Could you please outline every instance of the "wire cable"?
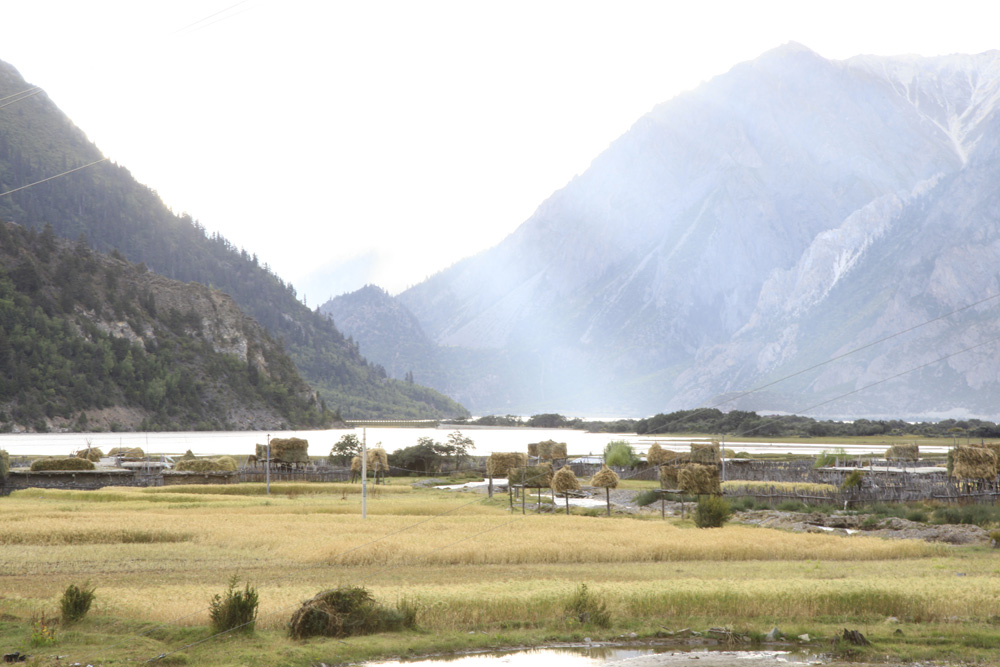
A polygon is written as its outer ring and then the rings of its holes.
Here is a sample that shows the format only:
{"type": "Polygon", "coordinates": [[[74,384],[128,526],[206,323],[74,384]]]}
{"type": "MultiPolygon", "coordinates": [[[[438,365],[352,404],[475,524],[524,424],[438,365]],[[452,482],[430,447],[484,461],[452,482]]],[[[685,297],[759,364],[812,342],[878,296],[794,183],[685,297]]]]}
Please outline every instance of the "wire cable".
{"type": "MultiPolygon", "coordinates": [[[[0,98],[0,102],[3,102],[12,98],[20,96],[26,93],[32,93],[32,95],[42,92],[41,87],[35,86],[16,93],[11,94],[4,97],[0,98]]],[[[26,99],[31,95],[27,95],[20,99],[26,99]]],[[[20,101],[19,99],[14,101],[20,101]]]]}
{"type": "Polygon", "coordinates": [[[703,406],[709,409],[716,408],[795,377],[844,358],[925,326],[942,320],[956,314],[990,301],[1000,298],[1000,293],[997,293],[951,311],[942,315],[897,332],[833,357],[824,361],[782,377],[771,382],[752,388],[713,405],[703,406]]]}
{"type": "Polygon", "coordinates": [[[29,188],[61,177],[93,166],[106,161],[110,158],[105,157],[100,159],[79,167],[74,168],[44,179],[7,191],[0,193],[0,197],[6,196],[29,188]]]}

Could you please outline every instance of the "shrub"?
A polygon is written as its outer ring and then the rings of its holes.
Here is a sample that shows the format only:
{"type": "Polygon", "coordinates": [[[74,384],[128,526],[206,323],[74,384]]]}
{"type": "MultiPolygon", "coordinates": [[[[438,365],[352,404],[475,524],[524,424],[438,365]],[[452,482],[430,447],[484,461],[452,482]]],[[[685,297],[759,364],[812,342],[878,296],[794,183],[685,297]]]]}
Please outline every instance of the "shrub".
{"type": "Polygon", "coordinates": [[[217,594],[212,598],[209,611],[212,629],[216,633],[234,630],[247,633],[253,633],[259,601],[257,591],[247,582],[243,591],[237,588],[238,576],[234,575],[230,580],[224,597],[217,594]]]}
{"type": "Polygon", "coordinates": [[[853,489],[859,489],[862,485],[864,474],[859,468],[846,475],[844,480],[840,487],[841,491],[849,491],[853,489]]]}
{"type": "Polygon", "coordinates": [[[656,490],[649,489],[641,491],[637,495],[635,501],[638,506],[647,506],[660,499],[660,495],[656,490]]]}
{"type": "Polygon", "coordinates": [[[46,647],[54,645],[56,641],[54,624],[52,620],[46,619],[44,615],[39,618],[32,619],[32,630],[30,642],[32,647],[46,647]]]}
{"type": "Polygon", "coordinates": [[[566,615],[582,624],[591,624],[601,627],[609,627],[611,623],[610,614],[604,601],[591,594],[585,584],[581,584],[567,602],[565,609],[566,615]]]}
{"type": "Polygon", "coordinates": [[[703,528],[721,527],[729,518],[731,514],[731,509],[729,504],[724,498],[717,496],[705,496],[699,499],[695,513],[694,520],[696,527],[703,528]]]}
{"type": "Polygon", "coordinates": [[[369,634],[415,627],[416,621],[416,606],[404,601],[397,610],[381,607],[364,587],[344,586],[321,593],[306,602],[293,614],[289,624],[289,635],[294,639],[303,639],[314,636],[341,637],[369,634]]]}
{"type": "Polygon", "coordinates": [[[32,462],[30,469],[32,472],[45,471],[68,471],[91,470],[95,469],[94,463],[86,459],[74,457],[66,457],[64,458],[58,458],[38,459],[32,462]]]}
{"type": "Polygon", "coordinates": [[[66,588],[60,601],[61,616],[64,624],[74,623],[83,619],[88,612],[95,597],[95,587],[89,587],[89,582],[85,582],[82,588],[73,583],[66,588]]]}
{"type": "Polygon", "coordinates": [[[9,471],[9,453],[5,450],[0,450],[0,480],[6,477],[9,471]]]}
{"type": "Polygon", "coordinates": [[[606,446],[604,452],[604,461],[606,465],[620,467],[632,467],[638,465],[640,461],[639,457],[635,454],[633,447],[626,441],[611,441],[606,446]]]}

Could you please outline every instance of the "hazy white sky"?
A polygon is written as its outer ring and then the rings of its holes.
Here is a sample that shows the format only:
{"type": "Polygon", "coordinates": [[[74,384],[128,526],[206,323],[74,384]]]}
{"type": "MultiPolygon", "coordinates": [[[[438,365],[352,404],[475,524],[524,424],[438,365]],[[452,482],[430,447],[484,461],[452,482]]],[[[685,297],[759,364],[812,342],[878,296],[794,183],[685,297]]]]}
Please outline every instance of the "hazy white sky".
{"type": "Polygon", "coordinates": [[[975,53],[999,47],[1000,3],[896,1],[589,1],[362,0],[355,2],[290,0],[50,1],[0,0],[0,58],[16,66],[29,83],[41,86],[102,151],[160,193],[167,204],[257,255],[315,304],[371,281],[396,293],[463,258],[499,242],[653,106],[788,41],[798,41],[832,60],[856,55],[975,53]]]}

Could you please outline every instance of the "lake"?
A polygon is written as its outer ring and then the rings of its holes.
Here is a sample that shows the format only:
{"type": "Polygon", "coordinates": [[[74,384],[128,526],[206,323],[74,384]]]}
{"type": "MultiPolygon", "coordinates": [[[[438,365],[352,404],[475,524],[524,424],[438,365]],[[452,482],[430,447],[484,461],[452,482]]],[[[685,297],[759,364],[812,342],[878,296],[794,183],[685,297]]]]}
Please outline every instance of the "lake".
{"type": "MultiPolygon", "coordinates": [[[[427,436],[444,443],[449,433],[458,430],[453,426],[421,428],[374,427],[347,429],[257,432],[251,431],[209,432],[95,433],[50,433],[0,434],[0,448],[18,456],[66,456],[90,444],[106,452],[113,447],[140,447],[148,454],[183,454],[187,449],[198,455],[248,455],[254,453],[256,443],[265,444],[268,437],[299,437],[309,440],[309,453],[314,456],[324,456],[342,436],[351,432],[366,440],[368,447],[383,447],[390,452],[416,444],[419,438],[427,436]]],[[[659,442],[665,449],[686,450],[689,443],[700,440],[689,437],[640,436],[633,434],[588,433],[580,430],[520,428],[465,428],[460,431],[475,442],[474,455],[487,455],[493,452],[526,452],[528,443],[550,440],[567,443],[567,449],[570,456],[596,455],[602,453],[606,444],[613,440],[625,440],[634,445],[637,453],[644,454],[650,443],[659,442]]],[[[825,444],[795,444],[760,442],[726,444],[728,448],[753,454],[766,453],[793,453],[814,455],[824,450],[844,449],[850,455],[883,453],[887,445],[825,444]]],[[[921,452],[947,452],[948,447],[922,447],[921,452]]]]}

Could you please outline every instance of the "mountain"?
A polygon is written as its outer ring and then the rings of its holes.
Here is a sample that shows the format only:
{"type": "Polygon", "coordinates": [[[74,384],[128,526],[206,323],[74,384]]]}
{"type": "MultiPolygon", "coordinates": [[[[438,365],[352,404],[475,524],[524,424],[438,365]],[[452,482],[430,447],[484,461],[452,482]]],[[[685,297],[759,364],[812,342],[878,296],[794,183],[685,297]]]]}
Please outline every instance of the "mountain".
{"type": "Polygon", "coordinates": [[[119,251],[122,256],[165,277],[212,286],[226,293],[282,343],[305,379],[317,389],[330,408],[339,410],[346,417],[428,417],[461,416],[468,413],[462,406],[427,387],[391,380],[380,366],[368,363],[328,319],[297,300],[295,290],[258,261],[257,255],[236,248],[220,235],[208,235],[203,227],[189,217],[174,215],[151,189],[136,182],[125,168],[105,161],[19,191],[14,190],[103,159],[99,151],[43,93],[36,94],[12,66],[0,62],[0,98],[6,100],[0,110],[0,220],[18,223],[39,232],[49,223],[57,236],[84,242],[99,252],[119,251]]]}
{"type": "Polygon", "coordinates": [[[172,281],[124,260],[120,254],[100,255],[81,242],[73,243],[57,238],[49,226],[40,234],[9,222],[0,224],[0,429],[157,430],[306,428],[328,426],[333,418],[279,345],[228,296],[199,284],[172,281]]]}
{"type": "Polygon", "coordinates": [[[477,412],[560,410],[576,413],[648,414],[703,405],[832,416],[893,416],[996,415],[1000,374],[994,346],[965,349],[1000,337],[994,300],[949,316],[952,311],[998,293],[1000,155],[1000,52],[931,58],[863,56],[832,62],[798,44],[787,44],[654,108],[496,247],[461,262],[396,297],[436,345],[506,357],[508,371],[525,391],[511,404],[507,380],[468,406],[477,412]],[[939,321],[881,343],[876,341],[939,317],[939,321]]]}

